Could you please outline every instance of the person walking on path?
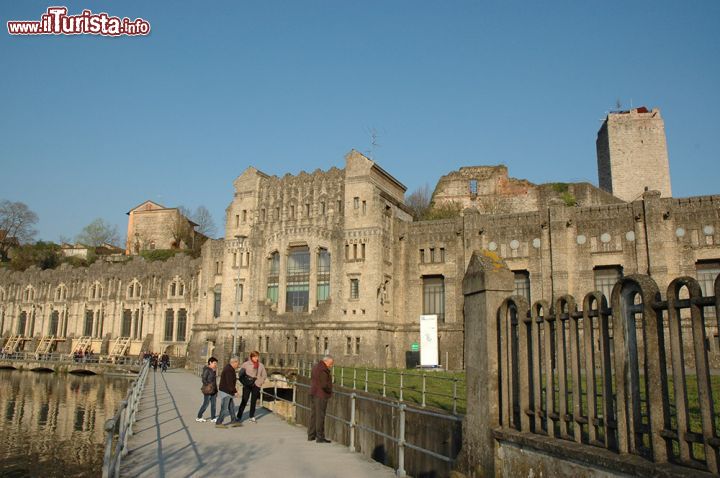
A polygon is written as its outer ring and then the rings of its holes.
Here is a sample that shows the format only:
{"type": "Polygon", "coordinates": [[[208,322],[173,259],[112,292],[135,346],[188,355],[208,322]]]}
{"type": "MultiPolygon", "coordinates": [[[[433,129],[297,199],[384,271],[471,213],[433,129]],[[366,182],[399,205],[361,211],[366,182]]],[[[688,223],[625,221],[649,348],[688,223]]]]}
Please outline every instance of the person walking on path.
{"type": "Polygon", "coordinates": [[[211,407],[211,416],[210,421],[215,421],[217,417],[216,410],[216,399],[218,391],[216,379],[217,374],[216,370],[218,361],[215,357],[208,358],[208,363],[203,369],[201,377],[202,383],[203,402],[198,412],[196,420],[198,422],[204,422],[209,421],[203,418],[203,415],[209,404],[211,407]]]}
{"type": "Polygon", "coordinates": [[[318,443],[331,443],[325,438],[324,429],[325,418],[328,401],[332,394],[332,380],[330,369],[333,365],[334,361],[333,356],[327,355],[313,367],[311,375],[310,400],[310,419],[308,425],[308,441],[314,440],[318,443]]]}
{"type": "Polygon", "coordinates": [[[170,360],[169,356],[165,351],[161,357],[161,372],[165,372],[169,368],[169,364],[170,360]]]}
{"type": "Polygon", "coordinates": [[[228,364],[223,368],[220,379],[219,390],[219,397],[221,400],[221,406],[220,413],[216,421],[215,428],[226,428],[229,426],[234,427],[241,426],[240,422],[235,420],[235,415],[234,398],[238,396],[236,385],[237,380],[236,371],[240,364],[238,356],[233,356],[228,364]],[[223,420],[228,413],[231,420],[229,425],[224,425],[223,420]]]}
{"type": "Polygon", "coordinates": [[[242,399],[237,416],[237,421],[241,421],[243,413],[250,397],[249,421],[255,423],[255,418],[256,403],[258,399],[261,388],[264,382],[267,378],[267,373],[263,364],[259,362],[259,351],[254,351],[250,353],[249,360],[245,361],[241,366],[240,371],[241,376],[240,380],[243,385],[242,399]],[[248,380],[246,383],[243,383],[243,373],[248,377],[255,378],[252,382],[248,380]]]}

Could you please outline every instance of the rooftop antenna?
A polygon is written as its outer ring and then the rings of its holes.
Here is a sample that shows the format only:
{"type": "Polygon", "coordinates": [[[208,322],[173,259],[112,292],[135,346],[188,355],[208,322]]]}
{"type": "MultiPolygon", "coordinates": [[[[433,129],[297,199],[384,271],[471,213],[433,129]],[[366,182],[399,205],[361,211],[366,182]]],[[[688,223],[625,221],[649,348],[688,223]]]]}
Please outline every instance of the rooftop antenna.
{"type": "Polygon", "coordinates": [[[374,160],[375,149],[381,146],[377,141],[379,134],[375,128],[366,128],[366,132],[370,135],[370,150],[366,152],[370,160],[374,160]]]}

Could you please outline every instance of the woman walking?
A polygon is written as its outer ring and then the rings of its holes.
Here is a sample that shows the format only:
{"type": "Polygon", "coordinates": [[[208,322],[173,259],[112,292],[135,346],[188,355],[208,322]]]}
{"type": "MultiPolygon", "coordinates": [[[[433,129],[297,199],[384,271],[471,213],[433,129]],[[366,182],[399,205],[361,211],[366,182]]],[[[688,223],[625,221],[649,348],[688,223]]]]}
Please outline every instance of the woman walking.
{"type": "Polygon", "coordinates": [[[243,391],[242,398],[237,417],[237,420],[240,421],[249,398],[250,398],[250,408],[249,412],[250,422],[256,423],[255,415],[256,405],[262,385],[267,378],[267,373],[263,364],[259,362],[259,351],[254,351],[250,353],[250,358],[241,365],[240,370],[240,380],[243,385],[243,391]],[[244,379],[243,375],[250,378],[244,379]]]}
{"type": "Polygon", "coordinates": [[[211,407],[211,417],[209,420],[213,421],[217,418],[216,411],[216,400],[218,389],[216,379],[216,371],[218,362],[215,357],[210,357],[208,360],[208,364],[203,369],[201,377],[202,382],[202,386],[201,390],[204,396],[202,405],[198,412],[196,420],[198,422],[204,422],[209,421],[203,418],[203,415],[209,404],[211,407]]]}

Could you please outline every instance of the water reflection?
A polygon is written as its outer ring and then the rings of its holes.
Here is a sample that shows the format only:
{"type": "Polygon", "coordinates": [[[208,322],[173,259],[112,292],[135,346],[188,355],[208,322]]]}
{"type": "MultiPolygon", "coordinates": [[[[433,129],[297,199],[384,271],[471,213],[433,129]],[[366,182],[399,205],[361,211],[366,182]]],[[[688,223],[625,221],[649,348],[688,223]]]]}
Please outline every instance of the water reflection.
{"type": "Polygon", "coordinates": [[[104,435],[103,428],[105,420],[113,414],[119,402],[125,397],[130,381],[124,378],[97,376],[78,376],[63,374],[0,370],[0,473],[0,477],[61,476],[66,477],[95,477],[101,474],[104,435]]]}

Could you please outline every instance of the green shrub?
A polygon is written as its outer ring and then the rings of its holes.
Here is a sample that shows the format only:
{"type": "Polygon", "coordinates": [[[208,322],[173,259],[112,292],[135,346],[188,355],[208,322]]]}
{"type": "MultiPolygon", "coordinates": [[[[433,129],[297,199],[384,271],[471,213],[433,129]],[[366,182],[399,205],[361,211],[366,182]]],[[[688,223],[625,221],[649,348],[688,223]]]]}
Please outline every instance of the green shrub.
{"type": "Polygon", "coordinates": [[[564,202],[566,206],[572,207],[577,205],[577,203],[576,199],[572,193],[568,192],[564,192],[560,194],[560,199],[564,202]]]}
{"type": "Polygon", "coordinates": [[[444,202],[438,205],[433,204],[425,213],[422,219],[425,220],[435,220],[455,218],[460,216],[462,209],[462,205],[457,202],[451,201],[449,202],[444,202]]]}
{"type": "Polygon", "coordinates": [[[568,192],[569,187],[567,183],[560,182],[556,182],[551,184],[552,190],[558,193],[564,193],[568,192]]]}
{"type": "Polygon", "coordinates": [[[140,256],[147,260],[151,262],[156,261],[164,261],[172,257],[178,253],[184,252],[179,250],[158,249],[153,250],[144,250],[140,252],[140,256]]]}

